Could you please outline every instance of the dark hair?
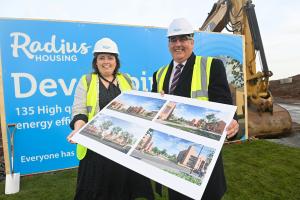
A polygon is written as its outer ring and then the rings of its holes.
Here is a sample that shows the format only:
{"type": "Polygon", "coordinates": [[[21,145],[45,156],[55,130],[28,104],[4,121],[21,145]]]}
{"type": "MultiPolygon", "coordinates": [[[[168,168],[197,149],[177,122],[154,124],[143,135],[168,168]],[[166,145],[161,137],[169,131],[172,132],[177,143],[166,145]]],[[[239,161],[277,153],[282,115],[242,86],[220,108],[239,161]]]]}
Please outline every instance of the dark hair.
{"type": "Polygon", "coordinates": [[[169,38],[180,36],[178,37],[182,36],[180,37],[186,37],[190,39],[193,39],[194,35],[194,33],[192,33],[188,34],[178,35],[172,36],[168,36],[168,39],[171,39],[169,38]]]}
{"type": "MultiPolygon", "coordinates": [[[[97,62],[97,56],[100,54],[104,54],[102,53],[94,53],[94,57],[92,63],[92,67],[94,71],[93,73],[100,74],[100,73],[96,64],[97,62]]],[[[118,57],[118,54],[110,53],[105,53],[108,54],[113,55],[115,57],[116,61],[116,67],[113,73],[114,77],[116,75],[119,70],[120,66],[120,61],[118,57]]]]}

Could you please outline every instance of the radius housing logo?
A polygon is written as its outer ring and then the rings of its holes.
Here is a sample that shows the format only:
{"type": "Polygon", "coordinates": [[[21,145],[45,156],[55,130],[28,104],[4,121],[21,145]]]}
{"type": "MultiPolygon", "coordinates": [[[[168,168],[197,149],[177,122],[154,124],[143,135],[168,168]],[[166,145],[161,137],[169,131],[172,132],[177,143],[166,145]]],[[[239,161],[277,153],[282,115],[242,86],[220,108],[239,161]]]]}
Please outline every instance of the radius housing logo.
{"type": "Polygon", "coordinates": [[[65,39],[58,39],[56,35],[52,35],[48,42],[42,43],[44,42],[36,41],[32,40],[28,34],[21,32],[13,32],[9,35],[12,37],[12,45],[11,43],[12,53],[13,57],[18,58],[22,52],[26,57],[37,62],[68,62],[72,61],[74,62],[78,60],[77,54],[81,54],[84,55],[88,53],[90,46],[86,43],[79,43],[66,41],[65,39]]]}

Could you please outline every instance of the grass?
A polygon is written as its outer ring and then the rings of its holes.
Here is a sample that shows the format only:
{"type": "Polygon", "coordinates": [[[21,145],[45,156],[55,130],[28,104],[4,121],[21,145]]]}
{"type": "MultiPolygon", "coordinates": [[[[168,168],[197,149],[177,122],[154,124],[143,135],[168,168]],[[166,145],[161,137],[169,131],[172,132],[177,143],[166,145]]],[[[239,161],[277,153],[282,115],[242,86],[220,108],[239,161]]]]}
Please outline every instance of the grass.
{"type": "Polygon", "coordinates": [[[300,199],[300,148],[293,148],[277,144],[262,140],[258,140],[239,145],[226,145],[223,151],[224,164],[228,188],[226,195],[224,196],[224,200],[237,200],[241,199],[245,200],[249,199],[277,200],[281,200],[285,199],[292,200],[300,199]]]}
{"type": "MultiPolygon", "coordinates": [[[[293,200],[300,199],[300,148],[293,148],[277,144],[262,140],[258,140],[239,144],[235,144],[225,145],[223,149],[223,157],[228,189],[223,200],[263,200],[279,200],[286,199],[293,200]]],[[[30,200],[66,200],[73,199],[74,192],[76,184],[76,169],[71,169],[57,172],[21,177],[21,189],[19,193],[11,195],[4,195],[4,181],[0,182],[0,200],[15,200],[19,199],[30,200]]]]}
{"type": "Polygon", "coordinates": [[[198,177],[197,178],[189,174],[181,172],[178,172],[164,169],[166,170],[163,171],[165,171],[181,178],[192,183],[196,184],[200,186],[202,182],[202,179],[198,177]]]}
{"type": "Polygon", "coordinates": [[[70,170],[58,171],[45,174],[40,174],[28,176],[21,177],[20,190],[18,193],[9,195],[4,195],[5,185],[5,181],[0,182],[0,199],[3,200],[62,200],[69,200],[73,199],[75,187],[76,187],[76,183],[77,169],[72,169],[70,170]]]}

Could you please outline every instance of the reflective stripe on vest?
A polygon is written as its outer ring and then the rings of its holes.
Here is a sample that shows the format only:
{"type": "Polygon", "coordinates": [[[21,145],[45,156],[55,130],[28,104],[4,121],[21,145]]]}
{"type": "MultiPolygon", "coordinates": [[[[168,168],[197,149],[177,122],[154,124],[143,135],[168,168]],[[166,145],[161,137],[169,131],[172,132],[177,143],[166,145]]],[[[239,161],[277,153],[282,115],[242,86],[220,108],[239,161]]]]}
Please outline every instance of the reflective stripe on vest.
{"type": "Polygon", "coordinates": [[[122,92],[134,89],[130,76],[127,74],[122,74],[118,73],[117,75],[117,79],[119,84],[120,89],[122,92]]]}
{"type": "Polygon", "coordinates": [[[194,65],[192,81],[191,88],[191,98],[195,98],[199,100],[208,100],[208,89],[209,83],[210,71],[211,63],[213,58],[211,57],[206,57],[196,56],[195,65],[194,65]]]}
{"type": "MultiPolygon", "coordinates": [[[[92,74],[90,82],[89,86],[88,84],[86,90],[87,90],[86,103],[87,110],[88,114],[88,120],[90,121],[93,116],[95,115],[95,111],[97,102],[97,93],[98,95],[97,87],[98,75],[96,74],[92,74]]],[[[85,82],[86,82],[86,78],[82,80],[85,82]]]]}
{"type": "MultiPolygon", "coordinates": [[[[191,98],[195,98],[201,100],[208,100],[208,89],[209,83],[210,71],[211,63],[213,58],[212,57],[208,57],[196,56],[195,63],[193,69],[192,81],[191,86],[191,98]]],[[[168,71],[169,65],[162,67],[158,70],[156,75],[157,85],[157,91],[160,92],[163,90],[163,85],[167,71],[168,71]]]]}
{"type": "Polygon", "coordinates": [[[157,92],[161,92],[163,89],[163,85],[165,77],[169,67],[169,65],[162,67],[158,70],[156,74],[157,86],[157,92]]]}
{"type": "MultiPolygon", "coordinates": [[[[90,83],[89,86],[86,80],[86,75],[84,75],[83,80],[82,78],[84,88],[87,90],[87,96],[86,105],[88,113],[88,121],[89,121],[93,118],[96,113],[95,112],[96,107],[98,98],[97,97],[99,91],[97,91],[97,84],[98,75],[96,74],[92,74],[90,83]]],[[[132,83],[129,75],[125,74],[118,73],[116,76],[120,89],[122,92],[127,91],[132,89],[132,83]]],[[[87,148],[79,144],[77,144],[76,154],[78,159],[81,160],[85,157],[87,150],[87,148]]]]}

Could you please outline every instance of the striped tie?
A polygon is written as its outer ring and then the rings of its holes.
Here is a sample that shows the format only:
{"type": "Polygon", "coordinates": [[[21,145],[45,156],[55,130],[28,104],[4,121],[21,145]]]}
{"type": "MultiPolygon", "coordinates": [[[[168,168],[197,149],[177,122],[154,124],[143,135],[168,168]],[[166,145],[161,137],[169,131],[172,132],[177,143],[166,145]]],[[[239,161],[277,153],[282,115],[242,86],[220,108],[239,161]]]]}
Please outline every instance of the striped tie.
{"type": "Polygon", "coordinates": [[[179,80],[181,74],[181,70],[184,65],[180,64],[179,63],[176,67],[176,70],[173,77],[170,89],[170,94],[174,94],[173,93],[176,87],[179,80]]]}

